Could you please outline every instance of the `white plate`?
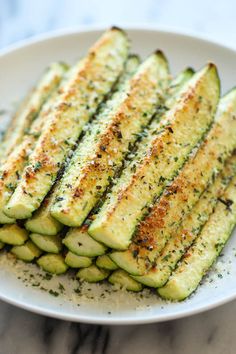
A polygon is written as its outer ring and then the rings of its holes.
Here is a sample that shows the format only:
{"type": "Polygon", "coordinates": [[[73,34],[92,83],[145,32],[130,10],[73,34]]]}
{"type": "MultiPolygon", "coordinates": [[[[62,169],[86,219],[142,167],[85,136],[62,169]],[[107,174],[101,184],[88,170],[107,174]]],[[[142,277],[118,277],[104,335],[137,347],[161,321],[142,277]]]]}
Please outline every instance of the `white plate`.
{"type": "MultiPolygon", "coordinates": [[[[153,293],[142,299],[138,296],[120,291],[111,294],[107,293],[109,287],[102,288],[96,285],[84,287],[82,291],[91,294],[89,299],[73,291],[77,283],[64,276],[59,279],[54,277],[51,281],[44,280],[48,288],[58,287],[60,281],[66,288],[65,295],[55,297],[37,287],[27,286],[18,278],[18,274],[23,274],[21,267],[16,269],[5,257],[0,257],[0,298],[10,303],[35,312],[63,319],[82,322],[120,324],[158,322],[194,314],[214,307],[231,300],[236,297],[236,284],[235,280],[236,270],[236,239],[233,235],[217,264],[215,272],[211,272],[210,279],[204,282],[197,292],[186,301],[179,303],[164,303],[153,293]],[[104,299],[101,295],[102,291],[106,294],[104,299]]],[[[93,30],[89,31],[65,32],[44,37],[11,48],[0,55],[0,106],[6,106],[23,95],[34,82],[48,63],[55,60],[64,60],[72,63],[79,57],[85,53],[88,48],[101,34],[102,30],[93,30]]],[[[174,74],[185,67],[190,65],[197,69],[204,65],[207,61],[212,60],[217,64],[222,82],[222,93],[236,84],[236,52],[223,46],[192,36],[145,28],[143,29],[129,29],[128,34],[132,41],[133,51],[145,56],[158,48],[163,49],[170,62],[171,69],[174,74]]],[[[35,266],[27,265],[26,269],[32,270],[35,266]]],[[[36,285],[37,279],[33,281],[36,285]]]]}

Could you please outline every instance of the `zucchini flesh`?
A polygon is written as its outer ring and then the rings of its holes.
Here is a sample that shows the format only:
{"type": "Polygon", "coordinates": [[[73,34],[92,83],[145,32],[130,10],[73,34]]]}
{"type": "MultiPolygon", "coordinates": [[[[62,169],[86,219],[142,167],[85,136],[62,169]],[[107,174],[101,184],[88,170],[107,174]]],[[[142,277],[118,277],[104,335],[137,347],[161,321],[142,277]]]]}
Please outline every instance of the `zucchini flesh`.
{"type": "Polygon", "coordinates": [[[45,271],[52,274],[57,274],[57,275],[65,273],[67,271],[68,267],[62,255],[58,254],[53,254],[49,253],[42,256],[37,260],[37,264],[45,271]]]}
{"type": "Polygon", "coordinates": [[[103,245],[100,243],[96,241],[89,235],[87,231],[88,227],[89,226],[85,225],[79,228],[73,228],[69,230],[66,236],[62,241],[65,246],[72,252],[80,256],[94,257],[96,256],[103,255],[105,252],[107,248],[103,245]]]}
{"type": "Polygon", "coordinates": [[[100,269],[95,265],[91,265],[91,266],[84,268],[81,269],[77,272],[76,277],[82,280],[86,281],[90,283],[95,283],[101,281],[105,279],[109,276],[110,272],[109,271],[104,269],[100,269]]]}
{"type": "Polygon", "coordinates": [[[62,243],[61,238],[59,235],[55,235],[51,236],[38,234],[34,233],[31,233],[29,236],[30,238],[38,248],[48,253],[53,253],[58,254],[62,249],[62,243]]]}
{"type": "MultiPolygon", "coordinates": [[[[59,221],[52,217],[50,210],[57,196],[58,184],[57,182],[56,184],[42,203],[39,209],[35,211],[32,217],[26,221],[25,226],[30,231],[47,235],[55,235],[62,229],[63,225],[59,221]]],[[[90,125],[86,131],[85,137],[82,139],[87,143],[82,145],[85,150],[93,149],[92,148],[89,143],[92,141],[92,137],[103,121],[104,115],[105,112],[109,112],[111,110],[114,98],[122,89],[125,81],[132,76],[139,64],[139,58],[135,55],[131,55],[128,59],[125,65],[125,69],[114,88],[114,92],[111,96],[104,104],[100,112],[94,121],[90,125]]],[[[81,142],[79,146],[80,152],[81,150],[81,142]]],[[[82,161],[82,155],[81,158],[82,161]]]]}
{"type": "Polygon", "coordinates": [[[28,165],[24,170],[20,181],[5,209],[7,216],[18,219],[22,219],[31,217],[33,211],[39,208],[41,203],[53,184],[61,167],[70,153],[78,138],[81,133],[84,126],[95,113],[99,105],[111,89],[123,69],[125,61],[127,60],[129,46],[126,35],[121,31],[117,29],[112,29],[104,34],[90,50],[88,55],[83,59],[72,69],[73,75],[62,91],[53,110],[48,116],[42,132],[37,142],[33,152],[30,156],[28,165]]]}
{"type": "Polygon", "coordinates": [[[192,246],[187,251],[175,270],[164,287],[158,289],[158,292],[161,297],[172,300],[182,300],[189,296],[198,286],[201,280],[206,273],[217,258],[231,234],[236,222],[236,192],[235,188],[236,182],[236,177],[234,177],[221,200],[218,202],[214,212],[210,217],[192,246]]]}
{"type": "Polygon", "coordinates": [[[153,202],[163,191],[167,185],[180,170],[191,151],[203,137],[211,124],[214,116],[219,97],[219,78],[214,64],[210,64],[193,76],[182,94],[169,112],[162,118],[158,132],[152,137],[146,152],[141,160],[131,164],[131,166],[128,172],[123,171],[121,177],[106,200],[96,218],[92,223],[89,229],[89,234],[98,241],[103,243],[112,248],[123,250],[127,249],[131,241],[132,236],[138,223],[144,216],[153,202]]]}
{"type": "Polygon", "coordinates": [[[63,226],[60,222],[51,216],[50,211],[51,207],[53,203],[54,195],[55,188],[57,187],[57,183],[49,195],[44,199],[39,209],[35,211],[32,217],[25,222],[25,228],[30,231],[34,233],[39,233],[45,235],[51,236],[56,235],[62,230],[63,226]]]}
{"type": "Polygon", "coordinates": [[[29,239],[26,243],[20,246],[16,246],[12,247],[11,252],[13,254],[19,259],[26,262],[30,262],[37,258],[41,255],[42,251],[31,241],[29,239]]]}
{"type": "Polygon", "coordinates": [[[164,94],[167,87],[169,75],[167,62],[162,53],[158,52],[149,57],[145,62],[141,64],[134,76],[131,78],[118,95],[114,97],[114,107],[108,112],[106,112],[101,124],[97,126],[99,131],[90,142],[93,149],[88,149],[88,143],[86,138],[80,145],[74,155],[66,172],[62,178],[58,191],[59,199],[55,198],[55,203],[51,209],[52,216],[67,226],[77,227],[81,226],[86,217],[99,200],[114,177],[116,173],[122,166],[123,161],[130,148],[148,123],[156,111],[156,107],[162,103],[164,94]],[[85,149],[82,147],[85,143],[85,149]]]}
{"type": "Polygon", "coordinates": [[[130,275],[126,272],[124,270],[118,269],[119,270],[115,270],[109,277],[108,280],[111,284],[116,285],[118,285],[123,288],[130,291],[138,292],[142,290],[142,284],[139,283],[130,277],[130,275]]]}
{"type": "Polygon", "coordinates": [[[236,111],[236,88],[221,99],[216,116],[215,122],[203,143],[194,156],[187,162],[182,170],[171,185],[166,190],[161,197],[153,207],[150,213],[140,224],[137,229],[131,245],[128,251],[114,253],[111,258],[121,267],[133,275],[144,275],[152,266],[171,235],[175,233],[182,219],[183,215],[187,215],[198,200],[201,194],[214,177],[223,167],[225,161],[236,147],[236,141],[234,132],[236,128],[236,122],[234,118],[236,111]]]}
{"type": "Polygon", "coordinates": [[[0,228],[0,241],[7,244],[14,245],[18,246],[23,245],[28,238],[28,232],[24,229],[20,227],[16,224],[11,224],[13,225],[4,225],[4,226],[0,228]]]}
{"type": "MultiPolygon", "coordinates": [[[[28,156],[32,151],[36,142],[38,137],[39,137],[48,114],[52,109],[57,99],[58,95],[58,88],[59,87],[55,86],[54,90],[49,97],[42,107],[40,111],[29,129],[29,132],[25,134],[20,145],[16,146],[2,165],[0,169],[0,223],[14,223],[15,219],[7,217],[4,213],[3,210],[5,206],[9,200],[19,182],[21,175],[27,161],[28,156]]],[[[62,64],[58,64],[57,82],[59,83],[63,76],[65,72],[65,68],[62,64]],[[59,67],[61,69],[59,72],[59,67]]]]}
{"type": "Polygon", "coordinates": [[[102,255],[98,257],[97,257],[96,261],[96,265],[100,268],[110,270],[116,270],[118,267],[111,259],[108,255],[102,255]]]}
{"type": "Polygon", "coordinates": [[[155,266],[147,272],[149,273],[142,276],[133,276],[134,279],[148,286],[156,288],[164,285],[167,281],[177,263],[185,252],[191,245],[214,210],[216,203],[223,193],[230,181],[236,173],[236,156],[232,156],[227,162],[223,170],[201,196],[199,200],[195,205],[190,214],[185,217],[177,231],[174,233],[166,244],[160,255],[155,262],[155,266]]]}
{"type": "Polygon", "coordinates": [[[65,262],[69,267],[74,268],[84,268],[88,267],[92,265],[92,259],[88,257],[80,256],[77,255],[69,251],[66,255],[65,260],[65,262]]]}
{"type": "Polygon", "coordinates": [[[40,80],[35,88],[29,96],[19,113],[15,115],[6,132],[1,143],[1,156],[3,159],[9,155],[17,145],[21,142],[24,135],[27,130],[37,115],[43,105],[48,98],[58,85],[60,81],[62,73],[66,69],[66,65],[62,63],[52,63],[47,70],[40,80]]]}

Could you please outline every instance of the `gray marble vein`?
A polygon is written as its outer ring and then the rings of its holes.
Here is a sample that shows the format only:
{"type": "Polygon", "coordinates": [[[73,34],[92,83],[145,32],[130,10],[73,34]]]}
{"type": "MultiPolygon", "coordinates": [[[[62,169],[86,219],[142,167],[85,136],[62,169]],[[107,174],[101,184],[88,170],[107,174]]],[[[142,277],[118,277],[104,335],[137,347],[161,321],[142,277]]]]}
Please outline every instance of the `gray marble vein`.
{"type": "MultiPolygon", "coordinates": [[[[134,326],[105,326],[78,324],[52,319],[31,313],[0,302],[0,354],[111,354],[125,354],[129,353],[142,354],[200,354],[234,354],[236,350],[236,337],[235,333],[236,321],[236,300],[219,308],[188,318],[157,324],[134,326]]],[[[236,24],[235,20],[236,2],[232,0],[225,1],[209,0],[190,1],[186,0],[100,0],[46,0],[35,1],[25,0],[0,0],[0,48],[28,37],[51,30],[81,25],[104,24],[104,25],[130,23],[151,23],[162,26],[177,28],[181,30],[193,31],[204,34],[230,45],[235,46],[236,24]]]]}
{"type": "Polygon", "coordinates": [[[131,353],[142,354],[146,353],[151,354],[197,354],[201,353],[208,354],[234,354],[236,346],[235,331],[235,323],[236,301],[229,304],[193,317],[167,322],[157,324],[130,326],[102,326],[71,323],[45,317],[27,312],[23,310],[1,303],[0,308],[0,354],[7,354],[22,353],[27,354],[101,354],[124,354],[131,353]]]}

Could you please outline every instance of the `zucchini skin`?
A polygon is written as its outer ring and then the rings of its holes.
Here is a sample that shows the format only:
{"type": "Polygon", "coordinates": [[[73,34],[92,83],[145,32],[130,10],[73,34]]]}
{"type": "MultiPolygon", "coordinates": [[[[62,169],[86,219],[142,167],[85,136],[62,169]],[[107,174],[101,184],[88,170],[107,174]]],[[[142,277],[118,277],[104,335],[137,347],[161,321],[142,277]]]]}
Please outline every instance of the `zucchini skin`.
{"type": "Polygon", "coordinates": [[[150,143],[147,151],[141,160],[135,166],[135,170],[130,173],[123,172],[118,182],[106,200],[96,218],[92,223],[89,229],[89,234],[97,240],[114,249],[123,250],[127,249],[131,241],[132,236],[139,222],[147,212],[149,207],[153,202],[162,192],[168,183],[175,177],[176,173],[180,170],[191,151],[203,137],[206,132],[212,123],[219,97],[219,80],[216,68],[213,64],[209,64],[192,78],[178,101],[169,112],[166,113],[160,122],[159,133],[154,136],[150,143]],[[188,138],[188,145],[185,143],[188,138]],[[189,139],[191,135],[191,142],[189,139]]]}
{"type": "Polygon", "coordinates": [[[60,81],[62,72],[67,69],[67,65],[63,63],[56,63],[51,64],[44,74],[35,87],[25,100],[13,118],[8,128],[5,133],[2,141],[0,144],[0,160],[4,160],[22,140],[27,130],[31,125],[36,116],[37,116],[43,105],[58,85],[60,81]]]}
{"type": "Polygon", "coordinates": [[[177,230],[182,219],[183,215],[187,215],[198,200],[201,194],[219,171],[221,171],[226,160],[236,147],[235,131],[236,127],[236,122],[234,118],[236,110],[236,90],[233,90],[221,99],[218,108],[214,123],[203,143],[197,151],[186,163],[182,170],[172,183],[166,190],[158,201],[154,205],[150,213],[138,226],[132,242],[127,252],[113,254],[112,259],[122,268],[134,275],[144,275],[155,263],[155,261],[168,240],[177,230]]]}
{"type": "Polygon", "coordinates": [[[192,246],[187,251],[164,287],[158,289],[158,294],[163,298],[171,300],[179,301],[183,300],[191,294],[198,286],[203,277],[215,261],[229,238],[236,223],[236,192],[235,188],[236,182],[236,177],[234,177],[221,200],[218,202],[214,212],[211,216],[192,246]]]}
{"type": "MultiPolygon", "coordinates": [[[[149,122],[153,116],[156,110],[156,106],[161,104],[169,79],[168,65],[162,53],[159,52],[152,55],[142,63],[134,75],[120,92],[119,95],[114,97],[114,107],[104,118],[105,124],[98,126],[99,132],[94,138],[91,143],[92,149],[85,151],[85,156],[82,156],[83,162],[81,164],[81,143],[74,155],[67,170],[62,178],[58,192],[59,200],[55,199],[55,202],[51,209],[52,216],[67,226],[77,227],[81,226],[88,214],[97,203],[114,177],[118,169],[119,171],[125,158],[129,151],[130,145],[133,145],[144,128],[149,122]]],[[[86,139],[82,142],[87,146],[88,143],[86,139]]]]}
{"type": "Polygon", "coordinates": [[[84,126],[95,113],[99,105],[111,89],[123,69],[125,61],[127,60],[129,46],[126,36],[121,31],[112,29],[104,34],[90,50],[88,55],[83,59],[72,69],[73,75],[62,91],[53,110],[49,116],[33,152],[30,156],[28,166],[25,168],[20,181],[4,211],[10,217],[18,219],[23,219],[31,217],[33,211],[37,210],[55,181],[58,173],[63,164],[70,153],[71,149],[75,144],[84,126]]]}
{"type": "Polygon", "coordinates": [[[177,263],[197,237],[204,225],[208,220],[210,216],[213,212],[219,198],[221,198],[227,186],[236,174],[236,156],[232,155],[228,160],[223,170],[202,194],[200,198],[191,211],[183,220],[177,231],[173,233],[159,256],[155,261],[155,266],[142,276],[133,276],[134,279],[145,285],[156,288],[163,286],[168,280],[177,263]]]}
{"type": "MultiPolygon", "coordinates": [[[[32,232],[39,233],[47,235],[55,235],[63,228],[63,224],[61,223],[52,216],[50,211],[54,203],[56,198],[58,197],[59,181],[57,181],[47,196],[43,201],[39,209],[35,211],[32,217],[25,222],[25,227],[32,232]]],[[[114,98],[122,89],[126,80],[130,78],[136,70],[140,62],[139,56],[134,55],[130,55],[125,65],[124,71],[118,80],[110,97],[103,105],[95,119],[91,123],[86,131],[85,135],[82,141],[79,145],[79,149],[81,153],[81,146],[84,146],[85,150],[89,149],[92,135],[100,126],[103,122],[104,114],[106,111],[110,112],[114,98]],[[85,141],[85,144],[81,143],[85,141]]],[[[84,160],[80,157],[81,163],[84,160]]]]}
{"type": "Polygon", "coordinates": [[[66,69],[64,65],[58,63],[57,67],[58,69],[56,77],[58,85],[54,87],[54,89],[51,93],[32,123],[27,133],[25,133],[20,144],[14,148],[12,152],[7,155],[9,156],[5,160],[1,166],[0,171],[0,223],[4,224],[8,223],[10,224],[15,222],[15,219],[7,217],[3,212],[4,208],[11,197],[18,183],[19,183],[22,172],[27,162],[28,158],[34,147],[37,140],[40,135],[48,115],[51,111],[57,99],[58,95],[58,86],[62,79],[66,69]]]}

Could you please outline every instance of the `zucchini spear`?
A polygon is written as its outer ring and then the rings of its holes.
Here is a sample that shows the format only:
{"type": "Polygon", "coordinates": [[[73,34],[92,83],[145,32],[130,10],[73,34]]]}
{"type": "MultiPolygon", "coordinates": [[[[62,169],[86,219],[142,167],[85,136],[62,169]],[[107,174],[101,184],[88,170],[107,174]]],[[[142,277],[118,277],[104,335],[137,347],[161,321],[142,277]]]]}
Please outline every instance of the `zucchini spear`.
{"type": "Polygon", "coordinates": [[[98,256],[96,260],[96,265],[100,268],[110,270],[114,270],[118,269],[118,267],[111,259],[108,255],[104,254],[105,255],[98,256]]]}
{"type": "Polygon", "coordinates": [[[81,256],[79,256],[69,251],[66,256],[65,258],[65,262],[69,267],[74,268],[84,268],[88,267],[92,265],[92,258],[81,256]]]}
{"type": "Polygon", "coordinates": [[[62,249],[62,245],[61,236],[59,235],[55,235],[51,236],[38,234],[34,233],[31,233],[29,236],[30,238],[37,247],[43,251],[47,252],[48,253],[52,253],[59,254],[62,249]]]}
{"type": "Polygon", "coordinates": [[[30,127],[33,121],[37,116],[43,105],[58,85],[61,79],[62,72],[66,69],[66,65],[62,63],[52,63],[46,71],[36,86],[29,95],[24,101],[19,109],[13,118],[13,119],[5,133],[2,140],[0,144],[0,159],[4,160],[22,140],[26,132],[30,127]]]}
{"type": "Polygon", "coordinates": [[[66,272],[68,268],[68,266],[65,262],[65,260],[63,256],[59,254],[55,254],[49,253],[38,258],[37,263],[41,269],[42,268],[45,271],[52,274],[58,274],[56,275],[62,274],[66,272]]]}
{"type": "Polygon", "coordinates": [[[16,224],[11,224],[13,225],[4,225],[4,226],[0,228],[0,241],[7,244],[12,245],[19,246],[23,245],[28,238],[28,233],[27,231],[16,224]]]}
{"type": "MultiPolygon", "coordinates": [[[[32,123],[27,133],[23,136],[20,144],[14,148],[12,152],[10,153],[1,166],[0,171],[0,223],[7,224],[14,223],[15,219],[7,217],[3,212],[4,208],[9,200],[15,189],[21,177],[22,172],[27,162],[27,160],[34,147],[37,140],[40,135],[49,113],[52,109],[58,97],[58,86],[55,86],[53,91],[42,107],[40,111],[32,123]]],[[[64,64],[57,63],[53,64],[54,72],[57,67],[57,83],[59,84],[67,68],[64,64]]],[[[56,75],[56,71],[54,74],[56,75]]]]}
{"type": "Polygon", "coordinates": [[[105,116],[90,140],[84,139],[75,152],[71,160],[68,168],[62,178],[54,204],[51,209],[51,215],[65,225],[76,227],[81,225],[89,213],[99,200],[114,177],[117,171],[119,171],[125,158],[130,148],[135,142],[156,111],[156,106],[161,104],[167,87],[169,76],[168,65],[162,53],[158,51],[152,55],[142,63],[134,75],[126,84],[123,89],[114,98],[114,102],[113,106],[109,112],[105,112],[105,116]]]}
{"type": "Polygon", "coordinates": [[[164,287],[158,289],[158,292],[161,297],[172,300],[183,300],[191,294],[198,286],[203,277],[215,261],[229,238],[236,223],[236,177],[234,177],[228,188],[226,190],[223,196],[218,202],[214,212],[210,217],[192,246],[187,251],[164,287]]]}
{"type": "Polygon", "coordinates": [[[236,125],[235,115],[236,111],[236,88],[222,98],[220,101],[214,124],[200,147],[196,152],[186,163],[182,170],[157,201],[152,208],[150,213],[138,226],[131,245],[128,251],[124,252],[116,252],[110,256],[121,267],[133,275],[144,275],[154,265],[156,259],[170,237],[177,231],[183,216],[188,214],[196,203],[207,186],[223,167],[226,160],[232,153],[236,146],[236,141],[235,137],[236,125]]]}
{"type": "MultiPolygon", "coordinates": [[[[88,233],[88,226],[96,215],[92,213],[86,221],[82,227],[76,228],[71,228],[63,241],[67,248],[78,255],[91,257],[98,256],[104,254],[107,248],[102,244],[94,240],[88,233]]],[[[165,109],[170,109],[173,104],[183,88],[187,84],[188,80],[192,77],[194,72],[191,68],[187,68],[180,73],[176,78],[172,80],[167,90],[167,98],[164,103],[165,109]]],[[[142,139],[138,146],[138,147],[142,147],[144,145],[142,139]]],[[[147,128],[147,133],[149,131],[147,128]]]]}
{"type": "Polygon", "coordinates": [[[111,284],[116,285],[118,285],[123,288],[130,291],[138,292],[142,290],[143,286],[138,282],[131,278],[129,274],[123,270],[119,269],[117,270],[116,270],[109,276],[108,280],[111,284]]]}
{"type": "Polygon", "coordinates": [[[76,277],[82,280],[86,281],[90,283],[94,283],[99,282],[105,279],[109,276],[110,272],[109,271],[104,269],[100,269],[95,265],[94,264],[90,266],[85,268],[82,268],[77,272],[76,277]]]}
{"type": "Polygon", "coordinates": [[[209,186],[204,192],[190,213],[183,220],[177,231],[172,234],[169,240],[166,244],[160,255],[156,260],[153,268],[148,271],[148,273],[142,276],[133,276],[134,279],[144,284],[155,288],[163,286],[167,281],[172,272],[175,268],[177,263],[185,252],[191,245],[210,216],[214,209],[218,200],[222,195],[227,186],[236,174],[236,156],[234,155],[229,158],[223,170],[209,186]]]}
{"type": "Polygon", "coordinates": [[[94,257],[97,256],[102,255],[106,252],[107,248],[107,247],[93,239],[88,233],[87,231],[88,229],[88,225],[83,225],[82,227],[78,228],[71,228],[68,232],[66,236],[62,241],[65,246],[72,252],[80,256],[94,257]]]}

